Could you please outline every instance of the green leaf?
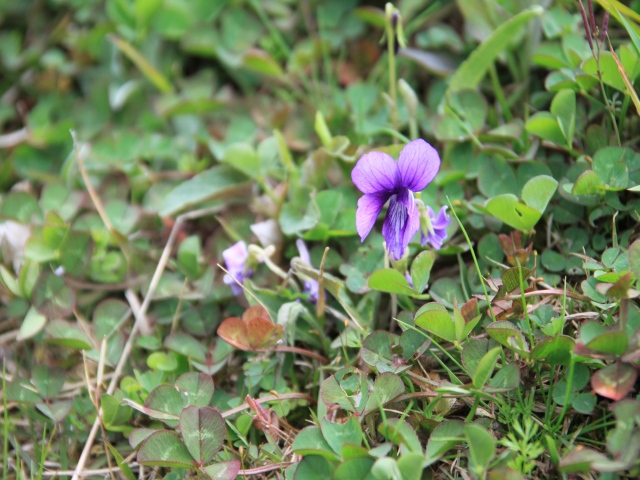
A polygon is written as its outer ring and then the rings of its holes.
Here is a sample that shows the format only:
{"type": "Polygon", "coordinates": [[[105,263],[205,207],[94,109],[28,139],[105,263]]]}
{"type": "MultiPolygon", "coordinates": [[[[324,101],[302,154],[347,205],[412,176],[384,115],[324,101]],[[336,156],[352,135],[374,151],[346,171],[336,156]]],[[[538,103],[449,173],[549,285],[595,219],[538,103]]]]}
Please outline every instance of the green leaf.
{"type": "MultiPolygon", "coordinates": [[[[174,416],[178,416],[186,402],[179,391],[174,386],[166,384],[162,384],[152,390],[144,401],[144,411],[153,416],[151,411],[156,411],[174,416]]],[[[173,420],[166,420],[162,418],[167,424],[173,427],[179,423],[173,420]]]]}
{"type": "Polygon", "coordinates": [[[519,193],[517,187],[517,180],[512,167],[505,160],[500,157],[488,157],[482,164],[478,172],[478,189],[487,197],[492,197],[503,194],[515,194],[519,193]]]}
{"type": "Polygon", "coordinates": [[[445,420],[433,430],[427,444],[425,458],[426,456],[426,466],[431,465],[449,450],[463,441],[464,429],[465,424],[461,421],[457,420],[445,420]]]}
{"type": "Polygon", "coordinates": [[[320,422],[320,426],[323,437],[337,455],[341,454],[342,449],[345,444],[361,446],[362,442],[362,430],[359,422],[356,416],[350,416],[344,421],[333,422],[328,420],[327,417],[323,417],[320,422]]]}
{"type": "Polygon", "coordinates": [[[46,329],[47,335],[47,343],[66,347],[78,350],[90,350],[92,345],[90,340],[83,331],[81,331],[78,325],[64,320],[60,320],[56,319],[49,322],[46,329]]]}
{"type": "Polygon", "coordinates": [[[549,141],[557,145],[563,146],[566,145],[565,135],[561,127],[557,118],[549,112],[539,112],[530,117],[525,126],[526,130],[530,133],[537,136],[542,139],[549,141]]]}
{"type": "Polygon", "coordinates": [[[435,335],[442,338],[447,341],[452,342],[456,339],[456,334],[455,325],[449,314],[443,306],[437,303],[434,302],[425,304],[416,314],[415,319],[416,325],[435,335]]]}
{"type": "Polygon", "coordinates": [[[59,393],[63,386],[65,378],[65,371],[60,367],[51,367],[40,365],[34,369],[32,376],[32,382],[42,397],[48,399],[53,399],[59,393]]]}
{"type": "Polygon", "coordinates": [[[200,236],[194,235],[188,237],[180,243],[177,254],[178,264],[184,274],[189,278],[193,280],[198,278],[201,273],[201,267],[199,262],[201,254],[200,236]]]}
{"type": "Polygon", "coordinates": [[[503,285],[508,293],[512,292],[520,287],[520,279],[522,279],[522,282],[525,288],[527,287],[527,283],[526,283],[532,272],[529,268],[516,266],[508,269],[503,272],[502,277],[503,285]]]}
{"type": "Polygon", "coordinates": [[[203,373],[192,372],[188,372],[183,374],[176,380],[175,385],[180,392],[187,397],[187,401],[189,405],[193,405],[201,407],[206,406],[210,403],[214,393],[214,385],[212,377],[203,373]]]}
{"type": "Polygon", "coordinates": [[[320,428],[313,426],[302,429],[296,436],[293,442],[292,451],[300,455],[318,455],[333,461],[340,461],[340,456],[335,453],[332,448],[323,436],[320,428]]]}
{"type": "Polygon", "coordinates": [[[575,126],[576,106],[576,100],[575,91],[570,89],[563,89],[556,94],[551,104],[550,110],[552,114],[556,116],[558,120],[558,123],[565,139],[567,147],[571,148],[573,143],[575,126]]]}
{"type": "Polygon", "coordinates": [[[405,387],[403,381],[396,373],[387,372],[377,376],[371,393],[368,398],[364,413],[368,413],[375,410],[378,410],[392,400],[405,392],[405,387]]]}
{"type": "Polygon", "coordinates": [[[378,427],[378,432],[386,437],[388,440],[397,445],[403,445],[411,452],[422,454],[422,448],[420,440],[413,427],[408,423],[406,421],[395,418],[393,419],[388,419],[385,423],[381,423],[378,427]]]}
{"type": "Polygon", "coordinates": [[[486,466],[493,458],[496,452],[496,448],[495,441],[491,435],[485,429],[478,425],[474,424],[469,424],[464,427],[465,436],[469,446],[469,455],[472,462],[472,467],[478,468],[486,466]]]}
{"type": "Polygon", "coordinates": [[[510,226],[525,233],[529,233],[541,218],[542,213],[532,207],[522,204],[515,195],[509,194],[503,194],[492,198],[486,203],[485,208],[494,216],[510,226]]]}
{"type": "Polygon", "coordinates": [[[640,240],[636,240],[629,246],[628,253],[628,263],[631,270],[636,278],[640,278],[640,240]]]}
{"type": "Polygon", "coordinates": [[[489,38],[488,38],[474,50],[471,54],[460,66],[451,78],[449,84],[448,92],[451,92],[468,88],[472,89],[476,88],[485,75],[488,70],[500,53],[511,44],[512,38],[518,35],[529,20],[543,14],[544,10],[539,6],[535,6],[521,12],[495,29],[489,38]]]}
{"type": "Polygon", "coordinates": [[[244,185],[246,179],[243,175],[227,166],[217,166],[200,173],[188,180],[183,182],[177,186],[166,196],[161,204],[159,214],[162,216],[168,216],[173,215],[185,209],[219,198],[237,194],[244,185]]]}
{"type": "Polygon", "coordinates": [[[282,68],[273,58],[268,52],[257,49],[251,49],[244,54],[242,60],[243,65],[248,69],[256,73],[281,80],[285,80],[285,73],[282,68]]]}
{"type": "Polygon", "coordinates": [[[604,186],[601,181],[599,176],[594,170],[587,170],[580,175],[576,180],[571,190],[571,194],[576,195],[589,195],[604,194],[604,186]]]}
{"type": "Polygon", "coordinates": [[[431,270],[435,261],[436,255],[435,251],[427,250],[429,251],[424,251],[418,254],[411,265],[411,276],[414,290],[419,293],[423,292],[427,286],[429,279],[431,270]]]}
{"type": "Polygon", "coordinates": [[[580,393],[575,397],[571,403],[574,409],[580,413],[585,414],[591,414],[594,409],[596,404],[597,398],[594,394],[590,393],[580,393]]]}
{"type": "Polygon", "coordinates": [[[477,366],[473,375],[473,383],[475,388],[482,389],[485,385],[491,376],[495,367],[496,362],[502,351],[502,347],[495,347],[487,352],[480,361],[477,366]]]}
{"type": "Polygon", "coordinates": [[[423,473],[423,466],[424,458],[422,454],[418,453],[405,453],[396,461],[403,480],[421,480],[423,473]]]}
{"type": "MultiPolygon", "coordinates": [[[[293,475],[293,480],[324,480],[332,477],[336,469],[335,463],[322,456],[314,455],[310,455],[304,457],[296,466],[293,475]]],[[[334,462],[341,461],[338,457],[334,462]]]]}
{"type": "Polygon", "coordinates": [[[369,280],[368,285],[371,289],[384,292],[405,295],[413,295],[417,293],[410,285],[404,276],[396,270],[391,268],[387,268],[375,271],[370,277],[369,280]]]}
{"type": "Polygon", "coordinates": [[[200,465],[205,464],[211,461],[222,446],[226,433],[226,424],[219,411],[211,407],[206,406],[200,407],[193,405],[183,409],[180,415],[180,429],[185,444],[190,454],[200,465]]]}
{"type": "Polygon", "coordinates": [[[233,168],[254,179],[261,177],[261,171],[260,158],[256,150],[249,143],[242,142],[232,144],[225,149],[223,159],[224,162],[233,168]]]}
{"type": "Polygon", "coordinates": [[[22,323],[16,340],[21,341],[32,337],[38,334],[45,326],[47,321],[47,317],[38,312],[32,305],[28,311],[22,323]]]}
{"type": "Polygon", "coordinates": [[[176,468],[194,468],[194,463],[188,449],[181,441],[177,433],[165,430],[161,430],[154,433],[147,438],[142,444],[137,456],[137,460],[141,465],[152,466],[160,466],[176,468]]]}
{"type": "Polygon", "coordinates": [[[586,347],[597,352],[619,356],[623,354],[627,349],[629,338],[628,334],[624,331],[615,330],[605,332],[597,336],[585,344],[586,347]]]}
{"type": "Polygon", "coordinates": [[[525,204],[533,208],[543,214],[549,202],[557,190],[558,182],[552,177],[545,175],[541,175],[533,178],[526,182],[522,190],[522,198],[525,204]]]}
{"type": "Polygon", "coordinates": [[[112,34],[109,38],[114,45],[121,51],[132,61],[151,83],[153,83],[162,93],[173,93],[173,87],[167,78],[159,71],[134,47],[128,42],[113,35],[112,34]]]}
{"type": "Polygon", "coordinates": [[[582,66],[583,71],[594,76],[598,76],[598,64],[602,76],[602,80],[605,84],[618,90],[621,92],[625,92],[626,86],[611,52],[607,51],[601,51],[599,57],[599,62],[592,56],[585,61],[582,66]]]}
{"type": "Polygon", "coordinates": [[[485,339],[471,339],[465,343],[461,355],[462,364],[464,365],[468,375],[473,378],[480,362],[489,350],[489,340],[485,339]]]}
{"type": "Polygon", "coordinates": [[[490,337],[497,341],[497,342],[526,357],[528,357],[529,347],[523,335],[517,327],[508,321],[496,321],[487,326],[486,330],[490,337]]]}
{"type": "Polygon", "coordinates": [[[363,479],[371,477],[370,473],[371,469],[374,464],[374,459],[367,457],[359,457],[342,461],[335,470],[331,478],[334,480],[342,480],[363,479]]]}
{"type": "MultiPolygon", "coordinates": [[[[132,408],[120,405],[121,401],[112,395],[106,394],[102,394],[100,398],[100,403],[102,410],[102,418],[106,429],[111,430],[120,430],[116,427],[120,427],[127,423],[131,417],[132,413],[132,408]]],[[[126,426],[130,428],[129,425],[126,426]]]]}
{"type": "Polygon", "coordinates": [[[513,362],[500,369],[493,377],[485,389],[488,392],[504,392],[516,389],[520,386],[521,379],[520,374],[520,370],[517,364],[513,362]]]}
{"type": "Polygon", "coordinates": [[[203,363],[206,359],[207,350],[203,343],[199,341],[187,334],[179,332],[178,333],[172,334],[166,337],[164,341],[164,346],[169,349],[175,352],[186,356],[193,359],[198,362],[203,363]]]}
{"type": "Polygon", "coordinates": [[[360,356],[365,363],[374,368],[380,373],[389,372],[393,372],[398,373],[409,368],[411,366],[402,360],[404,356],[400,356],[398,349],[400,345],[400,339],[398,336],[382,330],[376,330],[367,336],[364,341],[360,352],[360,356]]]}
{"type": "Polygon", "coordinates": [[[60,319],[69,316],[75,307],[76,297],[72,289],[66,285],[64,279],[54,274],[53,272],[44,270],[39,276],[34,287],[32,295],[33,305],[38,312],[50,318],[60,319]]]}
{"type": "Polygon", "coordinates": [[[364,374],[354,367],[344,367],[337,371],[335,374],[323,381],[320,387],[320,397],[327,407],[330,408],[336,405],[343,409],[354,413],[361,414],[367,405],[370,393],[367,379],[364,374]]]}
{"type": "Polygon", "coordinates": [[[617,155],[609,155],[604,153],[596,154],[593,160],[593,170],[598,176],[600,180],[600,184],[603,184],[607,190],[616,191],[624,190],[628,187],[629,179],[629,172],[626,164],[618,159],[616,159],[617,155]]]}
{"type": "Polygon", "coordinates": [[[124,476],[126,480],[135,480],[138,478],[133,473],[129,465],[115,447],[110,443],[106,441],[106,444],[114,458],[121,472],[124,476]]]}

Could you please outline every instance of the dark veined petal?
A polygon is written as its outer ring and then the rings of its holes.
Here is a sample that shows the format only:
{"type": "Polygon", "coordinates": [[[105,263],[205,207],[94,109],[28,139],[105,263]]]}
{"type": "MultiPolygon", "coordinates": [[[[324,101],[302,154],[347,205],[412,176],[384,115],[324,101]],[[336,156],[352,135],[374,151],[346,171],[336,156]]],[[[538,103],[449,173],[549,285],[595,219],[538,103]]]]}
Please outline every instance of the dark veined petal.
{"type": "Polygon", "coordinates": [[[404,189],[391,197],[387,214],[383,225],[382,232],[386,242],[388,250],[395,260],[399,260],[403,255],[409,243],[420,227],[419,212],[412,194],[406,189],[404,189]]]}
{"type": "Polygon", "coordinates": [[[398,166],[402,179],[402,185],[412,191],[417,192],[422,190],[434,179],[440,168],[441,161],[438,152],[428,143],[422,139],[416,139],[405,146],[402,150],[399,157],[398,166]]]}
{"type": "Polygon", "coordinates": [[[438,215],[436,218],[434,211],[430,206],[426,206],[427,213],[429,216],[433,232],[422,232],[421,245],[423,246],[428,242],[438,251],[441,247],[448,234],[446,230],[450,223],[450,217],[446,214],[447,206],[443,206],[440,210],[438,215]]]}
{"type": "Polygon", "coordinates": [[[435,214],[432,215],[433,211],[430,206],[428,207],[431,212],[430,214],[432,218],[432,225],[437,229],[446,229],[449,225],[451,220],[450,219],[446,212],[447,212],[448,206],[444,205],[440,210],[437,217],[434,220],[435,214]]]}
{"type": "Polygon", "coordinates": [[[378,216],[384,205],[391,194],[384,192],[382,193],[364,194],[358,201],[358,208],[356,214],[356,223],[357,231],[363,242],[373,227],[378,216]]]}
{"type": "Polygon", "coordinates": [[[391,192],[395,189],[400,186],[401,177],[398,169],[398,165],[391,156],[381,152],[371,152],[362,156],[358,161],[351,174],[352,180],[356,187],[364,194],[370,194],[386,192],[391,192]]]}

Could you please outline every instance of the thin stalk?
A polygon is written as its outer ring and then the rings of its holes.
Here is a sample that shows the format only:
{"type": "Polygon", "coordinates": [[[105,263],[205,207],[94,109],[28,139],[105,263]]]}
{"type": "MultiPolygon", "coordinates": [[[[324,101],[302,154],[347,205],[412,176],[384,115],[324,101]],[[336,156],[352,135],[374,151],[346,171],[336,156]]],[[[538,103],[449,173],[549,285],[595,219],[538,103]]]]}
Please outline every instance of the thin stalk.
{"type": "MultiPolygon", "coordinates": [[[[386,25],[387,48],[388,64],[389,86],[389,94],[392,102],[391,109],[391,117],[393,130],[398,131],[397,99],[397,91],[396,86],[397,80],[396,75],[395,52],[395,33],[390,12],[393,8],[387,8],[386,25]]],[[[388,3],[386,7],[390,7],[388,3]]]]}
{"type": "Polygon", "coordinates": [[[503,115],[506,122],[512,121],[512,115],[503,89],[500,83],[495,65],[495,63],[491,63],[489,70],[490,75],[493,89],[496,95],[496,98],[502,110],[503,115]]]}
{"type": "Polygon", "coordinates": [[[454,216],[459,225],[468,244],[475,264],[479,279],[481,283],[489,311],[491,317],[494,322],[496,321],[495,315],[492,308],[491,303],[487,289],[474,250],[471,242],[466,230],[459,219],[453,206],[453,205],[447,195],[447,200],[454,216]]]}

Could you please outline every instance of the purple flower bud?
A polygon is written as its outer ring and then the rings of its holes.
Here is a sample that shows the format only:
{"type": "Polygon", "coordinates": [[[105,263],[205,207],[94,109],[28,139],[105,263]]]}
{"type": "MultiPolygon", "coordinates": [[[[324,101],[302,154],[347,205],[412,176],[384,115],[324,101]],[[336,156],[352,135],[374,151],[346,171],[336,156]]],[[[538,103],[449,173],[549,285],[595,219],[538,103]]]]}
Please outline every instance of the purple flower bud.
{"type": "Polygon", "coordinates": [[[579,3],[580,10],[587,38],[590,48],[593,51],[592,34],[592,30],[590,29],[585,10],[581,0],[577,3],[579,3]]]}
{"type": "Polygon", "coordinates": [[[428,222],[428,227],[426,231],[423,229],[421,233],[421,244],[423,247],[426,243],[430,243],[434,249],[438,250],[441,248],[444,241],[447,237],[447,229],[450,223],[450,219],[446,212],[448,208],[447,206],[443,206],[440,210],[437,217],[431,207],[427,205],[426,210],[429,217],[428,222]]]}
{"type": "MultiPolygon", "coordinates": [[[[309,299],[314,303],[318,300],[319,285],[317,281],[310,279],[305,281],[304,282],[304,292],[310,295],[309,299]]],[[[309,252],[306,245],[302,239],[298,239],[296,243],[301,259],[307,264],[311,265],[311,261],[309,252]]]]}
{"type": "Polygon", "coordinates": [[[595,34],[596,30],[595,19],[594,11],[593,7],[592,0],[587,0],[588,4],[589,13],[590,27],[592,34],[595,34]]]}
{"type": "Polygon", "coordinates": [[[608,11],[607,11],[604,16],[603,20],[601,36],[601,43],[604,43],[607,34],[609,19],[610,15],[608,11]]]}
{"type": "Polygon", "coordinates": [[[248,257],[248,251],[246,243],[244,241],[240,241],[223,251],[222,255],[228,272],[223,279],[224,283],[230,286],[235,296],[242,293],[242,288],[237,284],[235,280],[243,284],[245,278],[250,277],[253,273],[252,269],[247,269],[245,264],[248,257]]]}
{"type": "Polygon", "coordinates": [[[409,243],[420,228],[420,215],[413,193],[423,190],[435,177],[439,170],[441,162],[437,151],[423,139],[417,139],[405,145],[400,154],[398,162],[386,153],[378,152],[371,152],[364,155],[359,159],[351,174],[353,183],[364,195],[359,199],[356,217],[356,226],[362,242],[368,236],[385,204],[389,200],[389,207],[383,224],[382,231],[389,253],[396,260],[402,258],[409,243]]]}

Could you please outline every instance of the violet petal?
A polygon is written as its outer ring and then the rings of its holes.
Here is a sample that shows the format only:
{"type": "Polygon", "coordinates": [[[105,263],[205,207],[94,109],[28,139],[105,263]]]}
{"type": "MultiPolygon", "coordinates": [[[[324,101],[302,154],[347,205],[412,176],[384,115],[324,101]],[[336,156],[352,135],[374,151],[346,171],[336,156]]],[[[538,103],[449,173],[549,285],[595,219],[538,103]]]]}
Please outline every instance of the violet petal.
{"type": "Polygon", "coordinates": [[[367,237],[374,225],[380,212],[391,195],[386,193],[373,193],[363,195],[358,201],[358,208],[356,214],[356,225],[357,231],[360,236],[362,242],[367,237]]]}
{"type": "Polygon", "coordinates": [[[439,171],[441,162],[437,151],[428,143],[422,139],[416,139],[405,146],[402,150],[399,157],[398,165],[402,178],[402,185],[412,191],[417,192],[423,190],[435,177],[439,171]]]}
{"type": "Polygon", "coordinates": [[[360,191],[365,194],[369,194],[385,192],[391,192],[400,185],[401,177],[398,169],[398,165],[393,158],[385,153],[375,151],[366,154],[361,157],[352,171],[351,176],[353,182],[360,191]]]}

